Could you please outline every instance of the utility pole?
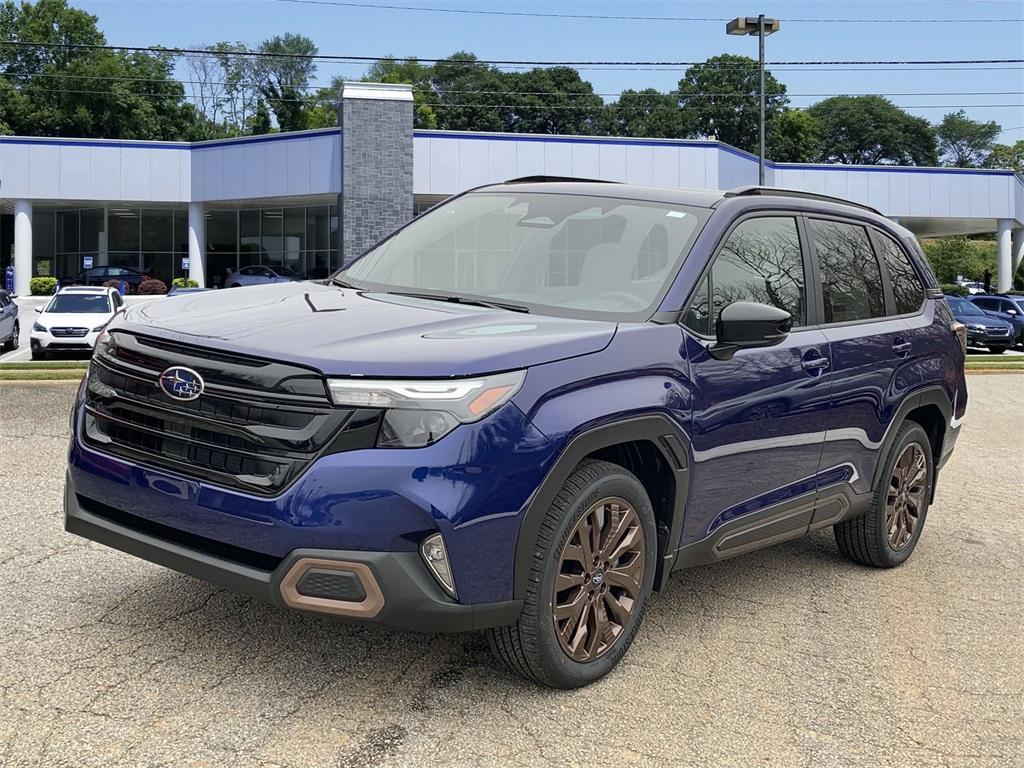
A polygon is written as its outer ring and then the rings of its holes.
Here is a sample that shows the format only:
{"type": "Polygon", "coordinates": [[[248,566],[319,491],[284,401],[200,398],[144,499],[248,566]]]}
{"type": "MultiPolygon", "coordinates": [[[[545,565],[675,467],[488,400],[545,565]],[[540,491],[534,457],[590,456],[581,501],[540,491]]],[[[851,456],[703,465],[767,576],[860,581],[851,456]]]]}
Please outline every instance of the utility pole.
{"type": "Polygon", "coordinates": [[[759,186],[765,186],[765,117],[766,105],[765,82],[765,37],[780,30],[780,23],[778,19],[766,18],[765,14],[760,14],[756,19],[749,17],[739,17],[728,22],[726,28],[727,34],[736,35],[757,35],[759,39],[759,55],[758,59],[759,79],[759,186]]]}

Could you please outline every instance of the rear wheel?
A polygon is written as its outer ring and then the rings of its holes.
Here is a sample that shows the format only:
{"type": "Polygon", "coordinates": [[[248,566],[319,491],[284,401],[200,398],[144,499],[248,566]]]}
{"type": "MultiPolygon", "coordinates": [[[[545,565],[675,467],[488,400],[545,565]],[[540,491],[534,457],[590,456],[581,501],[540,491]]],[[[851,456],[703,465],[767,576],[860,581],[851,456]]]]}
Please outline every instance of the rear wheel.
{"type": "Polygon", "coordinates": [[[863,516],[842,522],[834,526],[835,539],[840,550],[846,557],[860,564],[886,568],[898,566],[909,558],[919,540],[927,514],[934,474],[931,443],[923,428],[915,422],[907,422],[900,428],[883,468],[870,510],[863,516]]]}
{"type": "Polygon", "coordinates": [[[639,626],[653,585],[657,548],[653,510],[642,484],[624,468],[607,462],[586,460],[572,472],[542,521],[520,618],[515,625],[488,630],[488,640],[495,655],[514,671],[538,683],[558,688],[583,687],[608,673],[626,653],[639,626]]]}

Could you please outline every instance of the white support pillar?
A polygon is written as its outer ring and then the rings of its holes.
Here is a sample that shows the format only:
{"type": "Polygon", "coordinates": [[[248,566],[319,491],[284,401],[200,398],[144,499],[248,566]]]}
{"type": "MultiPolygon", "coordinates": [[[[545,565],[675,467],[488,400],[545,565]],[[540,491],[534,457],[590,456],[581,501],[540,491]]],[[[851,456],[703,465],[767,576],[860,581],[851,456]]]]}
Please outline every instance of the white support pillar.
{"type": "Polygon", "coordinates": [[[200,203],[190,203],[188,209],[188,242],[189,264],[189,279],[194,280],[201,287],[205,287],[205,213],[204,206],[200,203]]]}
{"type": "Polygon", "coordinates": [[[32,242],[33,238],[32,225],[32,202],[25,200],[15,200],[14,208],[14,293],[20,296],[29,295],[32,272],[32,242]]]}
{"type": "Polygon", "coordinates": [[[1012,230],[1011,245],[1011,276],[1016,274],[1021,265],[1024,260],[1024,227],[1019,227],[1012,230]]]}
{"type": "Polygon", "coordinates": [[[1012,219],[998,219],[996,238],[997,242],[997,292],[1005,292],[1011,289],[1012,285],[1011,240],[1011,233],[1012,219]]]}

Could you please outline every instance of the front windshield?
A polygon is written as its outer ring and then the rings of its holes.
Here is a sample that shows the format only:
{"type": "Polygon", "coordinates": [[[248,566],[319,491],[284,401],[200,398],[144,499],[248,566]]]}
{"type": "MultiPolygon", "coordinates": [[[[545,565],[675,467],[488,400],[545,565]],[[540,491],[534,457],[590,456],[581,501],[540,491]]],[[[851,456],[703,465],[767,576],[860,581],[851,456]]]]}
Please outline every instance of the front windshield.
{"type": "Polygon", "coordinates": [[[605,197],[556,194],[475,193],[460,197],[429,211],[338,274],[339,279],[358,288],[482,299],[504,302],[555,315],[612,319],[647,319],[710,212],[703,208],[605,197]]]}
{"type": "Polygon", "coordinates": [[[55,296],[46,309],[46,313],[88,314],[93,313],[100,314],[111,312],[107,295],[101,294],[89,294],[67,293],[55,296]]]}
{"type": "Polygon", "coordinates": [[[984,312],[972,303],[964,299],[956,298],[946,298],[953,312],[958,315],[984,315],[984,312]]]}

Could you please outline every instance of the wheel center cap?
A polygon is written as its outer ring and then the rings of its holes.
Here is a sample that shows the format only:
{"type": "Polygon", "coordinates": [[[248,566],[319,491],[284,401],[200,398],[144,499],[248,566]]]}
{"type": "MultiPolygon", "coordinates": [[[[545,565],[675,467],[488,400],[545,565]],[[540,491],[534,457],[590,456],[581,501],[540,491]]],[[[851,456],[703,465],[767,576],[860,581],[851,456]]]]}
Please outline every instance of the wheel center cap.
{"type": "Polygon", "coordinates": [[[599,586],[603,583],[604,579],[604,572],[598,569],[593,575],[591,580],[594,586],[599,586]]]}

